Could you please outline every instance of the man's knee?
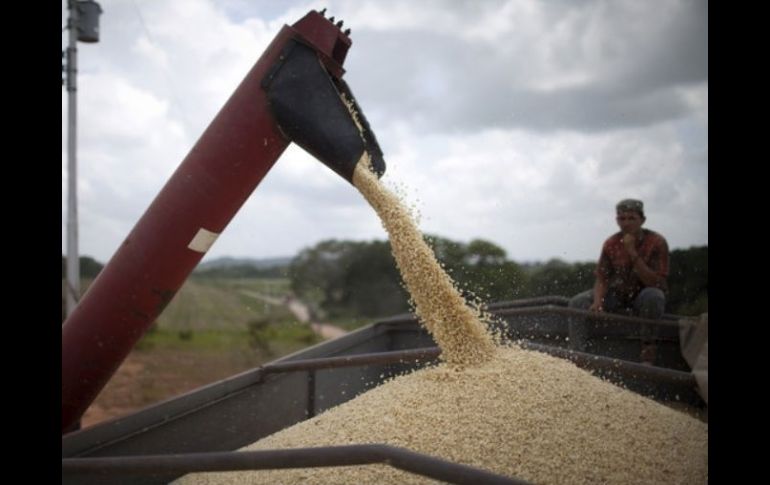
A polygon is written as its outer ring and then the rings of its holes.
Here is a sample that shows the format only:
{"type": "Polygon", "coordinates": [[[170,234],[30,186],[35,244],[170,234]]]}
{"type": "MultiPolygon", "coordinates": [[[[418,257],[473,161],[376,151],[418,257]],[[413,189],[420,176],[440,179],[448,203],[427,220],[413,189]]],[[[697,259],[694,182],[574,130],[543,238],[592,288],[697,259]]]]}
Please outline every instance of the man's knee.
{"type": "Polygon", "coordinates": [[[585,309],[589,308],[593,302],[593,290],[588,290],[578,294],[571,298],[568,305],[570,308],[585,309]]]}
{"type": "Polygon", "coordinates": [[[666,301],[663,291],[657,288],[644,288],[637,298],[639,316],[646,318],[659,319],[663,315],[666,301]]]}

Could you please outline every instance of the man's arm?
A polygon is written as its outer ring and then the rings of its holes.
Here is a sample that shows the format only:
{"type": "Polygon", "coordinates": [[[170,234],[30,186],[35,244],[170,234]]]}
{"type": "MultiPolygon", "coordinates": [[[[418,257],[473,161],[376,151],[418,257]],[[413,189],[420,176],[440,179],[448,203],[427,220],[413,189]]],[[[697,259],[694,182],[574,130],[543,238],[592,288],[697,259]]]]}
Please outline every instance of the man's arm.
{"type": "Polygon", "coordinates": [[[595,311],[600,312],[604,311],[604,301],[608,291],[609,286],[608,279],[611,272],[612,263],[607,249],[608,241],[604,241],[595,272],[595,282],[593,290],[593,302],[589,308],[590,311],[595,311]]]}
{"type": "Polygon", "coordinates": [[[664,278],[650,268],[640,257],[631,255],[633,261],[634,260],[633,266],[634,270],[646,287],[660,287],[664,279],[664,278]]]}
{"type": "Polygon", "coordinates": [[[603,307],[604,299],[606,296],[608,287],[607,282],[604,276],[600,274],[597,274],[593,292],[594,298],[592,305],[591,305],[588,310],[600,312],[604,311],[603,307]]]}
{"type": "Polygon", "coordinates": [[[653,269],[640,257],[636,250],[634,245],[629,238],[624,238],[624,243],[627,251],[632,261],[632,266],[634,271],[642,282],[647,287],[662,287],[666,277],[668,262],[668,250],[666,242],[662,243],[660,248],[658,248],[654,257],[660,260],[654,263],[657,268],[653,269]]]}

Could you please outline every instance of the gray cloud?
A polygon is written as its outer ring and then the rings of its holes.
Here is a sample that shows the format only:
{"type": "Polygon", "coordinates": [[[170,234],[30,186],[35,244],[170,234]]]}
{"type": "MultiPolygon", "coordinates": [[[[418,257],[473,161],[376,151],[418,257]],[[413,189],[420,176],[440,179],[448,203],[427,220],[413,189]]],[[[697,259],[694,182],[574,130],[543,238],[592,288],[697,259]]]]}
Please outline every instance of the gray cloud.
{"type": "MultiPolygon", "coordinates": [[[[513,28],[492,42],[485,39],[472,40],[443,31],[409,29],[363,30],[354,36],[355,47],[366,55],[350,56],[349,78],[366,111],[370,110],[381,118],[411,117],[423,131],[450,131],[505,127],[542,131],[569,130],[592,132],[652,125],[686,116],[691,108],[678,88],[707,82],[707,32],[703,2],[680,2],[662,9],[649,2],[643,11],[628,3],[566,2],[557,15],[555,6],[548,3],[536,4],[551,13],[539,20],[547,30],[552,22],[558,33],[540,32],[541,37],[531,37],[527,32],[517,33],[513,28]]],[[[463,25],[470,28],[484,17],[469,15],[463,25]]]]}

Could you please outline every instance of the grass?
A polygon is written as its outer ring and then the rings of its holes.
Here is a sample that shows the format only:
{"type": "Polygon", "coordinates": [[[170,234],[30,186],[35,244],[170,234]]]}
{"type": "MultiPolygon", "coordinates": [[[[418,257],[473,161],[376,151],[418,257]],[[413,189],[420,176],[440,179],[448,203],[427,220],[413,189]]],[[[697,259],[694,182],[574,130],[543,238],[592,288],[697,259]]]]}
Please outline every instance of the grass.
{"type": "Polygon", "coordinates": [[[246,330],[248,322],[256,318],[278,318],[290,314],[253,296],[249,296],[243,293],[248,292],[270,295],[283,295],[288,288],[288,280],[278,279],[240,279],[190,278],[183,285],[158,319],[159,328],[192,330],[196,332],[209,329],[232,330],[246,330]]]}
{"type": "MultiPolygon", "coordinates": [[[[172,342],[178,333],[188,334],[192,333],[199,342],[208,342],[215,347],[218,342],[231,340],[248,333],[249,322],[266,319],[275,322],[297,323],[293,315],[284,307],[270,304],[254,295],[256,294],[279,300],[290,293],[290,281],[286,278],[205,278],[193,276],[186,281],[168,305],[157,319],[154,329],[166,331],[153,338],[160,339],[165,343],[172,342]]],[[[347,330],[353,330],[371,322],[371,319],[350,316],[346,317],[329,318],[327,322],[347,330]]],[[[93,280],[85,279],[80,283],[83,290],[87,289],[93,280]]],[[[64,279],[62,285],[62,295],[64,291],[64,279]]]]}
{"type": "Polygon", "coordinates": [[[234,329],[208,329],[196,330],[172,329],[155,327],[144,335],[135,348],[142,351],[159,350],[175,350],[217,352],[230,352],[260,350],[269,349],[268,355],[277,356],[297,350],[320,341],[308,326],[294,322],[285,321],[267,321],[258,328],[234,329]],[[255,344],[255,339],[265,344],[263,345],[255,344]]]}

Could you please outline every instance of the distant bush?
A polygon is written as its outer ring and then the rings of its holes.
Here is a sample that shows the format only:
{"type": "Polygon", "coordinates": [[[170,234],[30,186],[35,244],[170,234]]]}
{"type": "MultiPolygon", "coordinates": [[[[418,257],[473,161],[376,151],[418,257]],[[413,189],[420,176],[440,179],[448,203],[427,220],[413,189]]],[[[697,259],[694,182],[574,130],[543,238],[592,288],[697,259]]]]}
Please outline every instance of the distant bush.
{"type": "Polygon", "coordinates": [[[283,348],[287,344],[301,344],[306,345],[313,344],[320,341],[320,337],[317,336],[308,325],[303,324],[299,324],[294,321],[285,319],[279,320],[275,320],[267,318],[260,318],[249,321],[247,325],[249,345],[252,349],[259,350],[269,356],[276,353],[276,348],[283,348]]]}
{"type": "Polygon", "coordinates": [[[182,341],[189,341],[193,339],[194,333],[192,329],[182,329],[184,330],[179,330],[178,335],[179,339],[182,341]]]}
{"type": "MultiPolygon", "coordinates": [[[[100,272],[104,266],[103,264],[88,256],[81,256],[79,259],[80,273],[80,277],[94,279],[100,272]]],[[[66,257],[62,254],[62,279],[66,279],[66,257]]]]}
{"type": "Polygon", "coordinates": [[[200,278],[222,278],[233,279],[256,278],[262,278],[271,279],[284,278],[288,277],[288,266],[277,266],[265,268],[259,268],[248,265],[234,265],[234,266],[203,269],[195,269],[194,276],[200,278]]]}
{"type": "Polygon", "coordinates": [[[669,291],[667,306],[667,312],[685,315],[697,315],[708,311],[708,246],[692,247],[686,250],[678,249],[671,251],[670,258],[670,274],[668,279],[669,291]]]}
{"type": "Polygon", "coordinates": [[[247,325],[248,333],[249,346],[254,349],[260,350],[268,354],[271,354],[270,347],[270,342],[275,336],[274,328],[272,328],[268,319],[261,318],[249,321],[247,325]]]}

